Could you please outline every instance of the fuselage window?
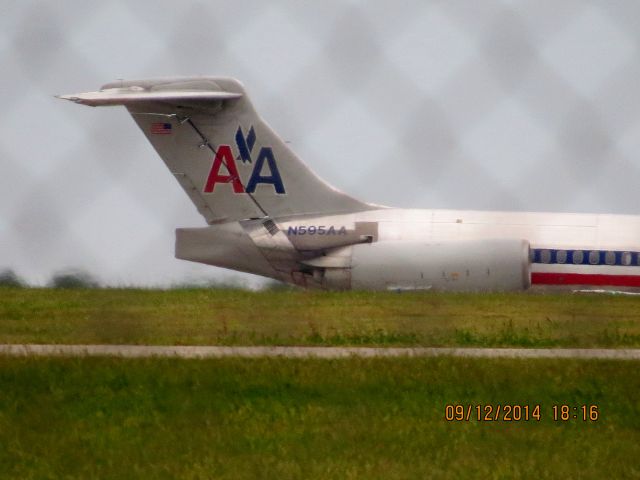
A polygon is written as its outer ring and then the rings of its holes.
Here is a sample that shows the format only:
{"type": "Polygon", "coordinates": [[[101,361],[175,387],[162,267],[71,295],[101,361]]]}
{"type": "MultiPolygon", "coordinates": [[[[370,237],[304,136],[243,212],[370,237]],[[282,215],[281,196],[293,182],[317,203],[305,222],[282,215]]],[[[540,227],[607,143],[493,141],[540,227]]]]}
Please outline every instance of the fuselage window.
{"type": "Polygon", "coordinates": [[[631,252],[623,252],[621,257],[621,261],[622,265],[626,266],[630,266],[632,262],[632,257],[631,252]]]}
{"type": "Polygon", "coordinates": [[[599,262],[600,253],[597,251],[590,251],[589,254],[589,263],[592,265],[597,265],[599,262]]]}
{"type": "Polygon", "coordinates": [[[562,264],[566,263],[567,257],[567,252],[564,250],[558,250],[556,253],[556,259],[557,263],[562,264]]]}
{"type": "Polygon", "coordinates": [[[616,257],[616,256],[615,252],[611,251],[607,251],[605,254],[605,263],[608,265],[615,265],[616,257]]]}
{"type": "Polygon", "coordinates": [[[541,251],[541,262],[546,264],[550,263],[551,259],[551,251],[547,249],[545,249],[541,251]]]}
{"type": "Polygon", "coordinates": [[[584,259],[584,252],[580,250],[577,250],[573,252],[573,263],[576,264],[582,264],[584,259]]]}

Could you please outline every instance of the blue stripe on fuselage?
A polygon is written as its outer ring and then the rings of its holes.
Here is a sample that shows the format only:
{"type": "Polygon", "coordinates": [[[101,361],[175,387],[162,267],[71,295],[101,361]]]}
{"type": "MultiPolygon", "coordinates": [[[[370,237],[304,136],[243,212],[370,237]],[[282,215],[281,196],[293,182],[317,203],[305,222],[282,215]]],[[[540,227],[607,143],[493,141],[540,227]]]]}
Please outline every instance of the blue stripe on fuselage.
{"type": "Polygon", "coordinates": [[[538,248],[531,248],[531,259],[532,263],[541,264],[553,264],[584,265],[597,266],[595,265],[618,266],[629,266],[640,267],[640,252],[629,251],[595,250],[538,248]],[[561,262],[563,254],[567,254],[565,260],[561,262]],[[608,253],[610,261],[606,262],[608,253]],[[615,257],[611,258],[612,253],[615,257]],[[582,253],[582,258],[579,257],[582,253]]]}

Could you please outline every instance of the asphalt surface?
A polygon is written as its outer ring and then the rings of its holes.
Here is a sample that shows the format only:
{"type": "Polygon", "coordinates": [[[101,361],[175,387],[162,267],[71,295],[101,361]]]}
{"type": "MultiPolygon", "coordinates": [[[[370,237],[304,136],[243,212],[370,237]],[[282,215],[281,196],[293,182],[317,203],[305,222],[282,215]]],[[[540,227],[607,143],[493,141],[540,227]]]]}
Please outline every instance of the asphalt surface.
{"type": "Polygon", "coordinates": [[[307,358],[391,357],[432,357],[441,356],[487,358],[562,358],[640,360],[640,349],[569,349],[559,348],[549,349],[497,348],[387,348],[365,347],[313,347],[291,346],[154,346],[132,345],[59,345],[27,344],[1,344],[0,355],[9,356],[109,356],[131,358],[156,357],[199,358],[239,357],[253,358],[262,357],[307,358]]]}

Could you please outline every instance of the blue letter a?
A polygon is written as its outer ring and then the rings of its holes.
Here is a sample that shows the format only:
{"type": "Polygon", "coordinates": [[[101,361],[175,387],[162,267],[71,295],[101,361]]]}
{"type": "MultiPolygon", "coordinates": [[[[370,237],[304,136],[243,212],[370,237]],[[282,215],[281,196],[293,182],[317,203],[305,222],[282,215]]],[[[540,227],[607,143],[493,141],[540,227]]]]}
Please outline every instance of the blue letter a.
{"type": "Polygon", "coordinates": [[[271,184],[275,187],[275,192],[279,194],[286,194],[276,163],[271,147],[263,147],[261,149],[253,171],[246,188],[246,193],[254,193],[256,188],[257,184],[271,184]],[[267,176],[260,175],[266,160],[268,166],[271,174],[267,176]]]}

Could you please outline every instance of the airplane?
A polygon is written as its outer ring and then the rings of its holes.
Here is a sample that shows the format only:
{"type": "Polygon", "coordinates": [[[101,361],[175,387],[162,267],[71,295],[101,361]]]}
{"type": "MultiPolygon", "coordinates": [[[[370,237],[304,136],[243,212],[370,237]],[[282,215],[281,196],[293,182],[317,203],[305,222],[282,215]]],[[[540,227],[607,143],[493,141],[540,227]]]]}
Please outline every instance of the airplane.
{"type": "Polygon", "coordinates": [[[264,276],[301,287],[331,290],[523,291],[531,287],[609,290],[635,290],[640,288],[640,216],[622,215],[482,211],[397,209],[363,202],[335,189],[314,174],[256,112],[241,82],[231,78],[205,77],[185,77],[111,82],[98,91],[57,96],[87,106],[124,106],[208,224],[198,228],[176,228],[175,258],[264,276]]]}

